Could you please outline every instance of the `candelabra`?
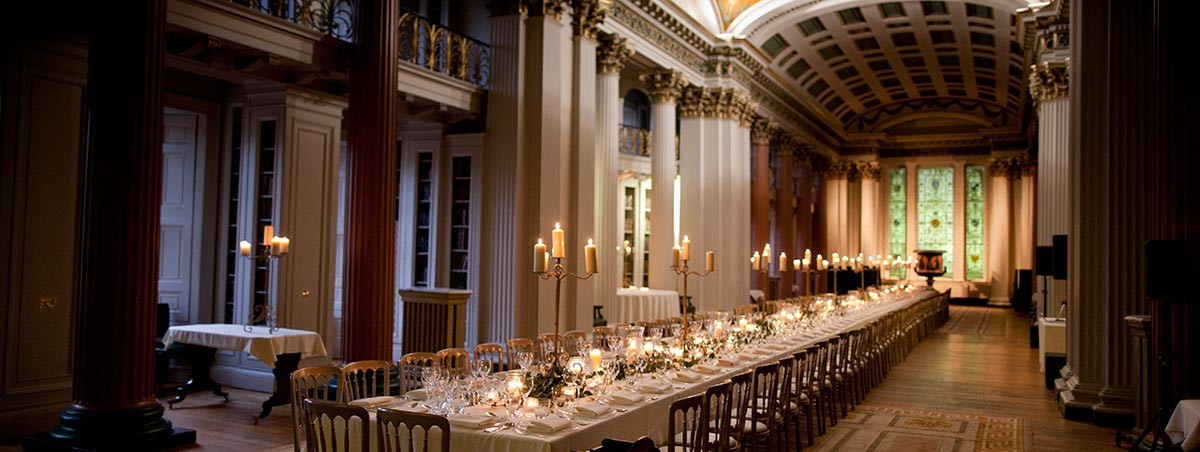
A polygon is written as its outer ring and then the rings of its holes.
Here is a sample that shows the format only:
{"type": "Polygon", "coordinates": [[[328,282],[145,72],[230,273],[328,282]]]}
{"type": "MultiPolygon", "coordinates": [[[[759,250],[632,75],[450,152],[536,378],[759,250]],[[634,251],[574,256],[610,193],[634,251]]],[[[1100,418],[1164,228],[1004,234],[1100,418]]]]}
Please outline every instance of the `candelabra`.
{"type": "Polygon", "coordinates": [[[689,264],[689,259],[679,259],[680,264],[671,266],[675,274],[683,276],[682,294],[680,302],[681,311],[683,319],[681,342],[686,342],[690,323],[687,306],[688,302],[688,276],[706,277],[714,271],[706,269],[703,273],[700,272],[690,271],[689,264]]]}
{"type": "Polygon", "coordinates": [[[561,287],[563,279],[569,278],[573,278],[577,280],[586,280],[591,278],[596,273],[587,273],[586,276],[580,276],[572,272],[569,272],[562,263],[563,258],[556,257],[552,268],[548,271],[536,272],[541,280],[547,280],[553,279],[555,282],[555,301],[554,322],[555,344],[555,356],[559,356],[561,352],[561,340],[559,340],[560,326],[559,326],[561,295],[561,287]]]}
{"type": "MultiPolygon", "coordinates": [[[[263,264],[266,268],[266,278],[270,278],[272,264],[288,254],[290,240],[286,237],[270,236],[271,229],[266,229],[267,233],[264,237],[264,243],[253,245],[249,242],[244,240],[239,243],[240,254],[244,257],[263,264]]],[[[264,284],[264,303],[255,307],[248,323],[243,325],[243,330],[248,333],[252,332],[255,325],[263,324],[267,327],[270,334],[274,334],[280,329],[275,318],[275,310],[271,305],[270,299],[271,291],[271,285],[269,281],[264,284]]]]}

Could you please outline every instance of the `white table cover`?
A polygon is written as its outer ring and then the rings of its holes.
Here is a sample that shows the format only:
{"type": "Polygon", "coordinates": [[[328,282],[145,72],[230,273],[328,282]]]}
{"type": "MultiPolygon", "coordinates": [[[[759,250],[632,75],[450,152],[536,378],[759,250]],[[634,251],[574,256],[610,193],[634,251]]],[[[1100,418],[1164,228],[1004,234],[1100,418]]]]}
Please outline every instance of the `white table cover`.
{"type": "Polygon", "coordinates": [[[616,300],[605,308],[605,318],[609,321],[610,325],[631,323],[639,321],[651,321],[673,317],[680,316],[679,305],[679,294],[674,291],[664,290],[618,289],[616,300]]]}
{"type": "MultiPolygon", "coordinates": [[[[589,425],[576,424],[554,434],[520,433],[507,429],[491,433],[468,428],[451,427],[451,450],[499,452],[563,452],[588,449],[599,445],[605,437],[632,441],[645,434],[658,443],[666,442],[670,404],[675,400],[701,393],[710,386],[756,366],[791,356],[794,352],[834,335],[859,328],[891,312],[910,307],[920,301],[938,295],[934,290],[920,290],[905,299],[874,305],[831,321],[788,343],[776,342],[764,345],[753,351],[745,351],[740,355],[748,357],[735,366],[721,367],[716,375],[705,375],[703,379],[695,383],[676,383],[671,392],[663,395],[647,395],[646,400],[632,407],[622,407],[625,411],[602,416],[598,419],[580,419],[589,425]]],[[[370,434],[374,436],[374,417],[372,413],[370,434]]]]}
{"type": "Polygon", "coordinates": [[[242,325],[224,324],[198,324],[170,327],[164,337],[164,342],[168,347],[173,343],[189,344],[227,350],[243,351],[257,358],[273,369],[277,355],[287,353],[302,353],[301,358],[322,357],[329,355],[319,334],[310,331],[281,328],[272,334],[266,326],[255,326],[251,332],[245,332],[242,325]]]}
{"type": "Polygon", "coordinates": [[[1183,450],[1188,452],[1200,449],[1200,399],[1181,400],[1173,413],[1165,429],[1166,433],[1171,437],[1172,442],[1180,445],[1183,450]]]}

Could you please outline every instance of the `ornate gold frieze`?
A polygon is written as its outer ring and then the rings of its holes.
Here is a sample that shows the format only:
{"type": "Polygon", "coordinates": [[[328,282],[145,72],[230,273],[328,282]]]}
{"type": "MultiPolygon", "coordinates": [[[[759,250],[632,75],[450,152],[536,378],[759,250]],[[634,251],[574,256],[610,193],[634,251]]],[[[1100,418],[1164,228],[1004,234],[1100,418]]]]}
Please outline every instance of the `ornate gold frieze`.
{"type": "Polygon", "coordinates": [[[1068,96],[1069,90],[1069,67],[1065,64],[1040,64],[1042,65],[1031,65],[1029,90],[1034,101],[1038,103],[1049,100],[1068,96]]]}
{"type": "Polygon", "coordinates": [[[673,102],[679,99],[688,83],[684,80],[683,75],[680,71],[672,69],[660,69],[640,75],[639,79],[650,86],[650,93],[654,103],[658,103],[673,102]]]}
{"type": "Polygon", "coordinates": [[[598,43],[596,59],[597,69],[599,73],[619,73],[625,65],[628,59],[634,52],[631,46],[628,44],[626,39],[610,33],[603,33],[598,36],[598,43]]]}
{"type": "Polygon", "coordinates": [[[602,7],[599,0],[571,0],[573,21],[572,23],[574,35],[592,39],[596,39],[598,27],[604,21],[607,9],[602,7]]]}

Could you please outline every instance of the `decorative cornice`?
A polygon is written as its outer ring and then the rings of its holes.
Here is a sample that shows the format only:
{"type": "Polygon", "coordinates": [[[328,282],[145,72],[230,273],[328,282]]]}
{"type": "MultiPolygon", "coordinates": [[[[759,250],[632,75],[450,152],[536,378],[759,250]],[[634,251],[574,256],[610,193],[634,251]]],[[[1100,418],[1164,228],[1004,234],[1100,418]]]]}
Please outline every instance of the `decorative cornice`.
{"type": "Polygon", "coordinates": [[[604,21],[606,14],[606,8],[602,7],[599,0],[571,0],[573,21],[572,23],[574,35],[596,40],[597,32],[597,27],[604,21]]]}
{"type": "Polygon", "coordinates": [[[561,21],[563,12],[566,10],[566,0],[524,0],[526,4],[525,7],[530,17],[542,16],[553,19],[557,21],[561,21]]]}
{"type": "Polygon", "coordinates": [[[751,126],[751,144],[770,144],[774,138],[781,143],[783,142],[777,139],[785,136],[783,135],[776,136],[778,133],[778,127],[774,122],[767,118],[757,118],[751,126]]]}
{"type": "MultiPolygon", "coordinates": [[[[608,17],[627,26],[633,32],[649,41],[657,48],[678,60],[688,67],[698,72],[705,73],[706,59],[703,55],[708,49],[707,45],[700,46],[693,43],[700,50],[698,52],[689,48],[669,34],[656,24],[650,23],[619,1],[613,5],[608,17]]],[[[679,23],[674,18],[664,12],[661,18],[648,10],[654,18],[661,23],[667,19],[679,23]]],[[[655,9],[662,11],[657,5],[650,4],[642,9],[655,9]]],[[[633,2],[637,4],[641,2],[633,2]]]]}
{"type": "Polygon", "coordinates": [[[633,48],[628,44],[626,39],[610,33],[600,33],[597,38],[598,42],[596,59],[597,69],[598,73],[619,73],[624,67],[629,57],[634,54],[633,48]]]}
{"type": "Polygon", "coordinates": [[[1031,66],[1029,80],[1030,84],[1029,89],[1032,97],[1037,104],[1048,100],[1065,97],[1069,94],[1069,66],[1065,64],[1036,64],[1031,66]]]}
{"type": "Polygon", "coordinates": [[[680,71],[672,69],[660,69],[640,75],[639,79],[650,86],[650,93],[654,103],[666,103],[678,101],[687,83],[680,71]]]}

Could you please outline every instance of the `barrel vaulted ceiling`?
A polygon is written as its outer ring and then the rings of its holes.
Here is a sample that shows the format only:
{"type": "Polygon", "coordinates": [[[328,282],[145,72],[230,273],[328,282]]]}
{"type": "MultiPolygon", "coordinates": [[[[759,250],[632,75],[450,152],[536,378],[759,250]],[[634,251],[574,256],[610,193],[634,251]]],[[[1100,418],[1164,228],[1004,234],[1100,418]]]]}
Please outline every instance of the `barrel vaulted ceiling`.
{"type": "Polygon", "coordinates": [[[1019,133],[1026,103],[1026,63],[1016,35],[1016,10],[1029,6],[1025,0],[918,1],[838,0],[673,0],[677,6],[716,36],[744,41],[761,51],[778,78],[791,82],[813,111],[834,127],[843,130],[851,141],[864,136],[901,136],[963,133],[992,135],[1019,133]]]}

